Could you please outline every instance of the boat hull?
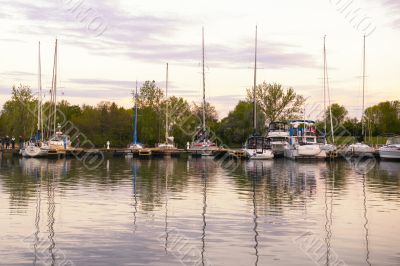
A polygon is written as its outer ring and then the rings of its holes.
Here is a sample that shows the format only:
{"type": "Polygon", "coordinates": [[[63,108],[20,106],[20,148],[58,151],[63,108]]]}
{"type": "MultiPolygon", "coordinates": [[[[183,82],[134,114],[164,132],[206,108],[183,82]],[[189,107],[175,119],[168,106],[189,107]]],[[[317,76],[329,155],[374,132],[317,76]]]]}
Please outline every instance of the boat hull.
{"type": "Polygon", "coordinates": [[[258,151],[254,149],[244,149],[244,151],[249,159],[252,160],[267,160],[272,159],[274,158],[274,154],[273,151],[268,149],[261,152],[258,151]]]}
{"type": "Polygon", "coordinates": [[[390,148],[384,147],[379,149],[379,154],[380,158],[384,159],[399,160],[400,160],[400,148],[390,148]]]}
{"type": "Polygon", "coordinates": [[[44,149],[40,147],[34,146],[27,146],[25,149],[21,150],[21,155],[24,157],[31,158],[35,158],[46,157],[48,154],[48,149],[44,149]]]}
{"type": "Polygon", "coordinates": [[[286,148],[284,153],[286,158],[297,160],[295,159],[325,159],[327,156],[326,151],[321,149],[318,145],[311,145],[293,146],[293,145],[286,148]]]}
{"type": "Polygon", "coordinates": [[[284,156],[285,147],[289,144],[287,143],[277,143],[271,142],[271,148],[275,156],[284,156]]]}

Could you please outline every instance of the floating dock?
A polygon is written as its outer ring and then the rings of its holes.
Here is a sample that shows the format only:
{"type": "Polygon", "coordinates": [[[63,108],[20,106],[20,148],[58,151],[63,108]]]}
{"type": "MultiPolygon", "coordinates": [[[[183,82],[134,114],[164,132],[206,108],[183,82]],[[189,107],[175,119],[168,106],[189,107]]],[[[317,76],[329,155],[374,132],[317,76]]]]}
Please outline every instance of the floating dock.
{"type": "MultiPolygon", "coordinates": [[[[81,157],[86,156],[122,157],[152,158],[173,157],[185,157],[189,156],[196,157],[201,157],[201,153],[197,156],[192,151],[188,151],[183,149],[155,148],[132,149],[126,148],[112,148],[108,149],[104,148],[95,149],[77,148],[71,148],[67,149],[51,149],[48,154],[47,158],[81,157]]],[[[213,157],[217,159],[224,158],[243,160],[248,159],[246,153],[241,149],[221,149],[213,151],[212,156],[207,157],[213,157]]],[[[379,158],[379,152],[377,148],[374,153],[362,154],[352,153],[344,148],[341,148],[336,151],[328,152],[327,159],[335,159],[357,157],[372,157],[379,158]]],[[[21,156],[18,148],[0,150],[0,158],[13,157],[21,156]]]]}

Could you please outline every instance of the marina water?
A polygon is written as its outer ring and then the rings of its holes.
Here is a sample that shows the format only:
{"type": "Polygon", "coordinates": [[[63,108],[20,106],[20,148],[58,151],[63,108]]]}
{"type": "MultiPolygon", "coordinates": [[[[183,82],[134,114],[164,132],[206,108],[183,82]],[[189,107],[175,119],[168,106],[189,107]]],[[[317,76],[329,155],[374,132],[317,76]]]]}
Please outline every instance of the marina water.
{"type": "Polygon", "coordinates": [[[229,169],[212,159],[171,158],[144,160],[128,158],[116,158],[105,160],[97,169],[89,170],[79,161],[74,159],[51,160],[3,158],[0,164],[0,265],[292,265],[400,265],[400,163],[380,161],[367,173],[358,171],[354,164],[347,161],[295,162],[282,159],[266,161],[236,161],[229,169]]]}

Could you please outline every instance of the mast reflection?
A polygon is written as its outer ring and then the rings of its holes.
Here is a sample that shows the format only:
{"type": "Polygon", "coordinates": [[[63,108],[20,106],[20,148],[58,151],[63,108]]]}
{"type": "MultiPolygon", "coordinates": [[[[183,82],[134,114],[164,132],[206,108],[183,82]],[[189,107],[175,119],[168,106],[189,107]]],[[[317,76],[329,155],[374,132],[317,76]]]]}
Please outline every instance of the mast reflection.
{"type": "Polygon", "coordinates": [[[41,205],[41,178],[40,173],[37,173],[36,178],[36,205],[35,210],[36,208],[35,220],[35,224],[34,243],[34,256],[33,265],[37,265],[38,255],[38,247],[40,242],[40,238],[39,237],[40,231],[41,205]]]}
{"type": "Polygon", "coordinates": [[[137,225],[136,226],[137,218],[137,208],[138,204],[137,197],[137,169],[138,167],[137,162],[136,160],[132,160],[131,165],[132,176],[133,190],[133,198],[134,202],[133,207],[134,207],[133,212],[133,219],[134,226],[133,231],[134,235],[136,233],[137,225]]]}
{"type": "Polygon", "coordinates": [[[364,222],[365,237],[366,249],[366,263],[370,266],[371,266],[370,259],[369,240],[368,218],[367,215],[367,204],[366,185],[366,175],[363,175],[362,185],[363,187],[363,198],[364,222]]]}

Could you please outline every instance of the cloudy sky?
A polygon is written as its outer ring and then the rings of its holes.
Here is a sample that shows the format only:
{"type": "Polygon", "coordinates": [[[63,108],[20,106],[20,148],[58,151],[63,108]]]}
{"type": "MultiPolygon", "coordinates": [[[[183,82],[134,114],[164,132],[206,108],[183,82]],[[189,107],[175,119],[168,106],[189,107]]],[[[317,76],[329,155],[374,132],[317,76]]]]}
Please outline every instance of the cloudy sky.
{"type": "Polygon", "coordinates": [[[323,103],[322,76],[323,36],[327,36],[327,53],[332,101],[344,104],[353,116],[360,116],[362,88],[362,35],[367,34],[367,79],[366,104],[371,105],[383,100],[399,99],[400,75],[400,0],[283,0],[279,1],[265,0],[232,1],[224,0],[168,0],[129,1],[125,0],[39,0],[35,1],[19,0],[10,1],[0,0],[0,105],[9,99],[12,85],[27,84],[37,90],[37,43],[41,41],[43,84],[47,91],[51,83],[52,60],[55,38],[59,40],[59,96],[75,104],[95,104],[101,101],[114,101],[127,107],[131,105],[130,92],[135,87],[135,81],[156,80],[161,88],[165,87],[165,63],[169,62],[170,95],[183,96],[191,102],[200,102],[202,85],[201,76],[201,27],[205,27],[207,100],[216,106],[221,118],[232,110],[237,101],[245,98],[246,88],[251,87],[253,77],[254,37],[255,25],[258,25],[259,59],[258,82],[278,82],[287,87],[294,87],[297,92],[307,97],[310,110],[323,103]]]}

